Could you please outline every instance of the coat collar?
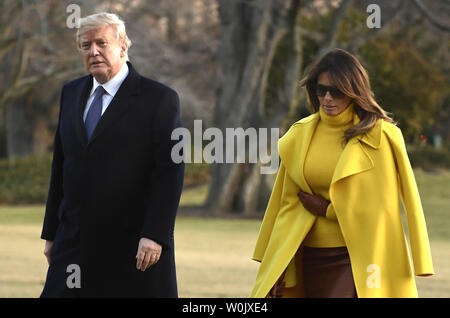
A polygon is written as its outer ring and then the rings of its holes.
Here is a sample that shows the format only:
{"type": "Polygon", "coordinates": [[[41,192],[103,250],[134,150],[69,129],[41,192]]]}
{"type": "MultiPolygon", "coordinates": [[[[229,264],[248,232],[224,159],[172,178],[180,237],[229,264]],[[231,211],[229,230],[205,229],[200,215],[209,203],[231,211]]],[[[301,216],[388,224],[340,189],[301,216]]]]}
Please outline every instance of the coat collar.
{"type": "Polygon", "coordinates": [[[120,117],[135,104],[132,99],[139,95],[140,89],[140,76],[133,66],[130,62],[126,62],[130,71],[99,121],[89,142],[88,142],[86,134],[85,127],[83,120],[83,113],[92,87],[93,79],[92,75],[88,75],[83,79],[79,93],[77,94],[79,97],[76,101],[76,107],[75,124],[78,137],[83,146],[88,146],[117,119],[120,117]]]}
{"type": "Polygon", "coordinates": [[[91,76],[91,77],[93,81],[93,86],[91,90],[90,96],[92,96],[95,92],[98,86],[102,85],[102,86],[105,90],[110,96],[114,97],[123,82],[127,76],[129,72],[129,68],[126,62],[124,64],[119,72],[112,78],[107,82],[103,84],[99,83],[95,78],[91,76]]]}
{"type": "MultiPolygon", "coordinates": [[[[315,130],[320,120],[319,112],[317,112],[293,124],[286,134],[279,140],[279,154],[282,162],[293,180],[299,185],[302,190],[312,193],[311,187],[307,184],[303,171],[303,167],[308,149],[315,130]]],[[[339,159],[334,172],[332,180],[332,184],[344,178],[373,168],[374,164],[369,152],[364,148],[368,146],[374,149],[379,149],[381,141],[382,120],[378,120],[374,127],[370,131],[363,135],[354,137],[347,143],[339,159]]],[[[356,124],[360,121],[359,117],[354,113],[353,123],[356,124]]]]}
{"type": "MultiPolygon", "coordinates": [[[[355,138],[369,146],[375,149],[379,149],[381,142],[381,138],[382,124],[383,120],[377,120],[373,128],[363,135],[354,137],[355,138]]],[[[359,124],[360,120],[357,114],[355,112],[353,118],[353,123],[354,125],[359,124]]]]}

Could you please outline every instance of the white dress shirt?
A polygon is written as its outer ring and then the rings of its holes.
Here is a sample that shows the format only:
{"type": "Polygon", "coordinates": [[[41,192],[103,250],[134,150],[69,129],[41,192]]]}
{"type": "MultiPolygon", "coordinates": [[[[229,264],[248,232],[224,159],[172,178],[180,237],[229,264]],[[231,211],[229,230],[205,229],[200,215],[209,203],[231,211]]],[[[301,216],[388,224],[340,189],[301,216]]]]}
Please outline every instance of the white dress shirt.
{"type": "Polygon", "coordinates": [[[95,96],[94,92],[98,86],[102,85],[106,92],[103,96],[102,103],[102,116],[112,100],[119,89],[121,85],[129,73],[129,69],[127,63],[124,64],[120,71],[112,78],[108,82],[101,84],[93,77],[93,85],[88,99],[85,108],[83,117],[83,121],[85,121],[89,110],[95,96]]]}

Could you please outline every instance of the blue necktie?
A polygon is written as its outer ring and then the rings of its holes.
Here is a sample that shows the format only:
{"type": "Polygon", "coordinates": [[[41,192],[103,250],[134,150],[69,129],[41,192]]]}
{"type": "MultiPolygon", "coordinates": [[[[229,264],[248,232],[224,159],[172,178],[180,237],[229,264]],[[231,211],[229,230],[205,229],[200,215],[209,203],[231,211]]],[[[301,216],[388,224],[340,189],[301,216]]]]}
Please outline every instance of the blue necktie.
{"type": "Polygon", "coordinates": [[[95,93],[95,96],[93,101],[88,112],[85,122],[86,131],[88,139],[89,141],[91,137],[99,120],[100,120],[102,112],[102,98],[105,93],[106,93],[105,89],[101,86],[97,86],[95,93]]]}

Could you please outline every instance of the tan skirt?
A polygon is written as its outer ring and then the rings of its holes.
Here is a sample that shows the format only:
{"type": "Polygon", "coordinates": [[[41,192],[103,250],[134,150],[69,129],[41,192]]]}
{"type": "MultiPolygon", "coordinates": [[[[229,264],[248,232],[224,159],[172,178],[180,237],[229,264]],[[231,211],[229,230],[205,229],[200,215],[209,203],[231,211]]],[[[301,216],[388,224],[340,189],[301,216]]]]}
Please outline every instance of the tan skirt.
{"type": "Polygon", "coordinates": [[[305,246],[303,250],[303,255],[302,259],[303,267],[303,276],[304,294],[305,298],[356,298],[357,295],[351,268],[349,255],[346,247],[324,248],[314,248],[305,246]]]}

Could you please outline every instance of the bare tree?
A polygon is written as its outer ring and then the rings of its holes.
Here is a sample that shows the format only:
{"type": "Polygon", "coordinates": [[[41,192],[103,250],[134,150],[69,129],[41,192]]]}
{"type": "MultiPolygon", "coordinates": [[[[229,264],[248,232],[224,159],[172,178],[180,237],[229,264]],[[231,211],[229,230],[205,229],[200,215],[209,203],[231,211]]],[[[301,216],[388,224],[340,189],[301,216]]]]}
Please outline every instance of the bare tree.
{"type": "Polygon", "coordinates": [[[64,78],[80,72],[80,68],[74,67],[73,55],[66,53],[67,41],[63,38],[58,42],[52,42],[51,38],[60,30],[65,17],[56,10],[60,8],[59,1],[36,2],[4,0],[0,4],[0,52],[3,62],[0,70],[4,75],[0,81],[0,113],[4,118],[4,127],[6,131],[7,153],[9,158],[37,153],[46,152],[51,143],[50,133],[44,122],[49,122],[46,118],[51,108],[46,103],[53,104],[57,97],[57,88],[49,83],[53,79],[64,78]],[[44,138],[48,141],[39,140],[39,136],[44,138]]]}
{"type": "Polygon", "coordinates": [[[438,19],[421,0],[413,0],[412,2],[422,14],[426,16],[426,18],[430,21],[432,25],[439,29],[439,30],[447,32],[450,32],[450,26],[449,24],[445,24],[438,19]]]}
{"type": "MultiPolygon", "coordinates": [[[[214,117],[214,126],[225,132],[227,127],[241,127],[245,129],[249,127],[277,127],[279,123],[275,123],[267,117],[270,113],[264,105],[269,72],[277,48],[285,37],[290,34],[289,45],[290,57],[286,60],[295,67],[291,73],[287,72],[285,100],[285,109],[278,112],[286,114],[295,95],[295,89],[293,85],[296,81],[298,74],[301,51],[297,46],[298,42],[298,32],[295,28],[301,1],[289,0],[233,1],[219,1],[219,13],[221,24],[221,44],[219,50],[219,63],[221,67],[220,83],[214,117]]],[[[254,211],[259,194],[259,186],[262,182],[257,164],[213,164],[210,188],[206,206],[216,212],[227,212],[232,210],[236,204],[247,213],[254,211]]],[[[276,120],[280,120],[283,116],[275,116],[276,120]]]]}

